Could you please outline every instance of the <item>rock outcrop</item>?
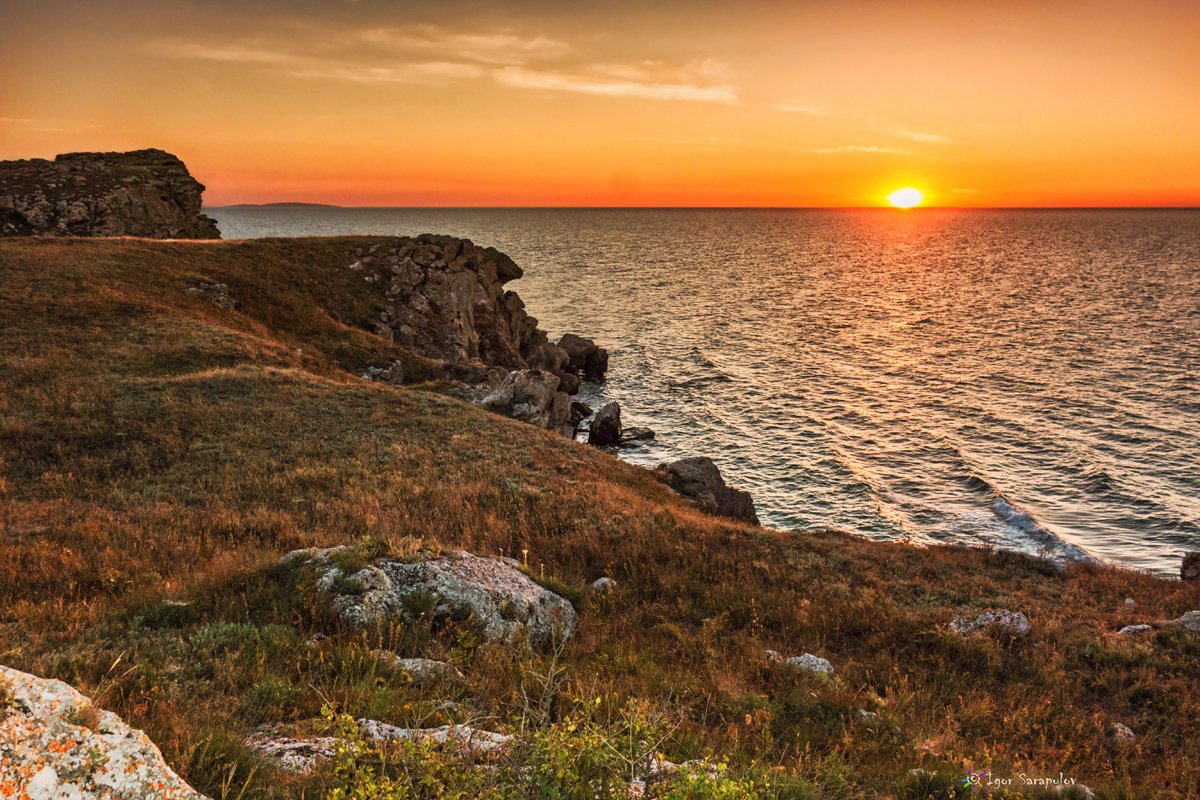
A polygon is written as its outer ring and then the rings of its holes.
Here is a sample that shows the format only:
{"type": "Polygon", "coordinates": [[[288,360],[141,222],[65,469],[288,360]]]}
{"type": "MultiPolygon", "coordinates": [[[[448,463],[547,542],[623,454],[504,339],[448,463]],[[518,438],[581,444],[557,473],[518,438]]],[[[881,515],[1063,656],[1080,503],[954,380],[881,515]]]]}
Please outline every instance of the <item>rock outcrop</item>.
{"type": "Polygon", "coordinates": [[[385,650],[373,650],[372,655],[381,668],[402,678],[407,682],[419,686],[442,683],[457,683],[465,680],[463,674],[455,667],[448,663],[425,658],[404,658],[391,651],[385,650]]]}
{"type": "Polygon", "coordinates": [[[588,435],[588,443],[592,445],[601,446],[617,444],[621,438],[621,423],[620,408],[618,402],[608,402],[596,414],[591,423],[588,435]]]}
{"type": "Polygon", "coordinates": [[[526,641],[535,649],[547,649],[556,641],[571,637],[576,625],[576,612],[566,599],[542,587],[518,570],[516,562],[508,559],[484,558],[460,550],[409,562],[378,559],[349,575],[335,563],[336,555],[347,548],[296,551],[285,556],[284,561],[307,558],[313,561],[318,572],[317,589],[331,598],[333,609],[347,622],[357,625],[377,624],[393,617],[411,618],[425,613],[435,620],[471,619],[486,640],[511,645],[526,641]]]}
{"type": "Polygon", "coordinates": [[[560,379],[553,374],[536,370],[516,370],[509,373],[495,389],[484,397],[480,403],[488,409],[559,433],[568,437],[573,437],[575,426],[571,420],[571,396],[559,390],[560,379]]]}
{"type": "Polygon", "coordinates": [[[57,156],[53,161],[37,159],[0,162],[0,236],[130,236],[151,238],[216,239],[221,237],[215,221],[201,213],[201,195],[205,187],[194,179],[179,158],[160,150],[151,149],[120,153],[71,153],[57,156]]]}
{"type": "Polygon", "coordinates": [[[1004,609],[990,609],[969,620],[963,616],[956,616],[949,624],[949,629],[953,632],[965,636],[975,632],[984,631],[990,628],[998,628],[1013,636],[1024,636],[1030,632],[1030,623],[1025,614],[1004,609]]]}
{"type": "Polygon", "coordinates": [[[558,341],[557,346],[565,352],[568,358],[569,368],[586,380],[597,381],[603,380],[607,370],[608,360],[608,354],[606,349],[597,346],[593,340],[584,338],[574,334],[566,334],[558,341]]]}
{"type": "Polygon", "coordinates": [[[87,698],[61,681],[44,679],[6,667],[0,667],[0,798],[102,800],[207,800],[168,768],[158,748],[140,731],[131,728],[114,714],[95,708],[87,698]]]}
{"type": "Polygon", "coordinates": [[[701,507],[711,512],[756,525],[759,523],[752,497],[748,492],[731,488],[726,485],[715,463],[708,457],[697,457],[684,459],[660,466],[657,471],[661,480],[680,494],[693,500],[701,507]]]}

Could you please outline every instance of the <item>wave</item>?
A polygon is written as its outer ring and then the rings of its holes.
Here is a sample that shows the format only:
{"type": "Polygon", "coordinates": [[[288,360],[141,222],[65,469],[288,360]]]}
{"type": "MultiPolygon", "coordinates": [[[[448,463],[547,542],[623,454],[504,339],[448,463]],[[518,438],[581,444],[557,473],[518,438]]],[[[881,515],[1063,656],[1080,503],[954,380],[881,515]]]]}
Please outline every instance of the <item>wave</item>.
{"type": "Polygon", "coordinates": [[[1077,561],[1093,560],[1091,556],[1081,548],[1066,541],[1037,521],[1029,511],[1010,502],[1004,495],[997,492],[992,502],[993,513],[1010,527],[1036,540],[1055,557],[1077,561]]]}

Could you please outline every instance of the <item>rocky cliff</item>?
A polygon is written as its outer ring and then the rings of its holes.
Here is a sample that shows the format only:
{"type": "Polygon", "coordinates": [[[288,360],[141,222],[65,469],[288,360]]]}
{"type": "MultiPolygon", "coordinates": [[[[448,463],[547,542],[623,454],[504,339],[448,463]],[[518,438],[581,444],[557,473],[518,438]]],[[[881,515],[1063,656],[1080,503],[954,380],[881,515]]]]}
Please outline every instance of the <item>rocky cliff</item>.
{"type": "Polygon", "coordinates": [[[53,161],[37,159],[0,162],[0,236],[130,236],[154,238],[220,239],[215,221],[201,213],[201,195],[205,187],[193,178],[181,160],[161,150],[151,149],[122,153],[74,153],[57,156],[53,161]]]}

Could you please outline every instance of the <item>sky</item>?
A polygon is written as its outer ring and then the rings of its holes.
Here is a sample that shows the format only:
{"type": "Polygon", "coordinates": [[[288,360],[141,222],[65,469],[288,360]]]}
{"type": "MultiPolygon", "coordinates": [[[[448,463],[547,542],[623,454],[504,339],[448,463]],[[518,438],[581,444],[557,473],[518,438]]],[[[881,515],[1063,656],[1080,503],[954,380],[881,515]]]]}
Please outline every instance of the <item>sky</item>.
{"type": "Polygon", "coordinates": [[[63,152],[157,147],[177,154],[207,188],[206,205],[292,201],[381,206],[875,206],[896,187],[913,186],[925,192],[927,206],[1200,206],[1200,1],[840,0],[836,2],[509,0],[505,2],[370,0],[85,0],[0,1],[0,159],[50,157],[63,152]]]}

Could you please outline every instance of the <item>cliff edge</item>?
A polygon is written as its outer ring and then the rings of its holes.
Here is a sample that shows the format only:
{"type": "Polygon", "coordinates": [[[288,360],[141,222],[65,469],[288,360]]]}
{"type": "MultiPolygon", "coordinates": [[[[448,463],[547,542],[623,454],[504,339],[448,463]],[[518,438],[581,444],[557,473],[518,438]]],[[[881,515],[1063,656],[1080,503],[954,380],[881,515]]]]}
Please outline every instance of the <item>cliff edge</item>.
{"type": "Polygon", "coordinates": [[[0,162],[0,236],[78,236],[101,237],[129,236],[162,239],[217,239],[221,237],[215,221],[201,213],[201,197],[205,187],[193,178],[181,159],[161,150],[150,149],[121,153],[72,153],[57,156],[54,160],[35,159],[0,162]]]}

